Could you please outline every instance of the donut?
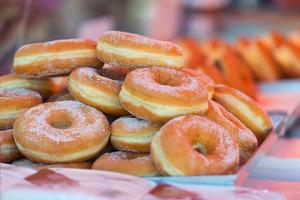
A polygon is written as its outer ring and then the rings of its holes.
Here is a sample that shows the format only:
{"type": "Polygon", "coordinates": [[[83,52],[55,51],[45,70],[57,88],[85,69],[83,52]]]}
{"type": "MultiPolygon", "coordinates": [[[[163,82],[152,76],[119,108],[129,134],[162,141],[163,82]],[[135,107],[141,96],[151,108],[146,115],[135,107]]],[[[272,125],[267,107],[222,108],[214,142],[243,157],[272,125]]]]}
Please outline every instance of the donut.
{"type": "Polygon", "coordinates": [[[257,78],[258,79],[264,81],[271,81],[276,80],[280,78],[280,74],[278,68],[271,52],[270,52],[268,48],[259,38],[255,38],[251,41],[250,39],[246,38],[240,38],[237,42],[237,48],[257,78]]]}
{"type": "Polygon", "coordinates": [[[274,50],[274,55],[278,63],[282,66],[282,70],[287,74],[292,77],[300,77],[300,46],[298,46],[292,42],[287,40],[286,42],[275,49],[277,50],[274,50]]]}
{"type": "Polygon", "coordinates": [[[96,109],[76,101],[59,101],[46,103],[36,106],[28,110],[17,119],[14,125],[13,132],[16,144],[21,153],[31,160],[34,161],[44,163],[62,163],[79,162],[87,160],[95,156],[105,147],[108,142],[110,134],[110,130],[108,121],[102,113],[96,109]]]}
{"type": "Polygon", "coordinates": [[[223,127],[207,118],[195,115],[185,115],[173,119],[164,124],[158,133],[154,137],[151,144],[151,155],[158,171],[164,175],[179,176],[204,175],[212,175],[229,174],[235,172],[239,164],[239,148],[233,136],[225,129],[223,127]]]}
{"type": "Polygon", "coordinates": [[[110,153],[106,153],[99,157],[92,165],[92,169],[95,170],[99,170],[110,171],[128,174],[136,176],[155,176],[159,175],[159,173],[156,169],[150,155],[149,154],[145,154],[128,152],[127,152],[118,151],[110,153]]]}
{"type": "Polygon", "coordinates": [[[8,74],[0,77],[0,88],[23,88],[32,90],[37,92],[43,96],[45,99],[54,93],[54,85],[51,79],[45,79],[41,80],[33,79],[26,79],[18,77],[16,74],[8,74]]]}
{"type": "Polygon", "coordinates": [[[0,131],[0,162],[9,163],[14,161],[22,157],[22,155],[17,148],[16,144],[15,144],[11,128],[10,130],[8,130],[0,131]]]}
{"type": "Polygon", "coordinates": [[[49,42],[28,44],[23,46],[16,51],[13,62],[13,66],[15,71],[20,77],[27,78],[43,78],[56,75],[62,75],[70,73],[74,69],[78,67],[86,66],[93,67],[101,67],[103,64],[96,57],[96,42],[92,40],[88,39],[68,39],[66,40],[58,40],[49,42]]]}
{"type": "Polygon", "coordinates": [[[215,102],[211,101],[209,101],[209,107],[205,115],[207,118],[215,122],[220,125],[234,136],[239,147],[240,154],[240,165],[244,164],[254,153],[257,148],[258,144],[256,137],[245,125],[230,113],[223,107],[219,104],[215,102]]]}
{"type": "Polygon", "coordinates": [[[141,35],[123,32],[113,31],[108,31],[102,35],[99,39],[97,43],[96,52],[98,59],[105,63],[115,66],[130,68],[149,67],[153,66],[174,68],[175,69],[180,69],[184,64],[184,59],[182,49],[177,45],[173,43],[152,39],[145,37],[141,35]]]}
{"type": "Polygon", "coordinates": [[[273,128],[272,121],[264,110],[252,99],[243,93],[233,88],[223,85],[219,84],[215,86],[215,90],[214,94],[213,99],[220,104],[237,118],[244,124],[254,133],[260,145],[273,128]]]}
{"type": "Polygon", "coordinates": [[[48,164],[50,165],[35,162],[25,158],[22,159],[18,160],[17,160],[11,163],[12,165],[20,167],[33,168],[39,170],[45,169],[48,168],[71,168],[86,169],[90,169],[91,167],[91,163],[89,162],[68,163],[60,164],[48,164]]]}
{"type": "Polygon", "coordinates": [[[140,119],[136,118],[132,116],[125,116],[127,117],[122,117],[114,121],[111,125],[111,136],[110,140],[114,148],[118,150],[129,151],[139,153],[150,153],[150,145],[153,137],[159,130],[161,126],[158,124],[153,123],[140,119]]]}
{"type": "Polygon", "coordinates": [[[6,89],[0,88],[0,130],[12,129],[14,122],[19,115],[28,109],[34,106],[42,103],[42,99],[41,95],[36,92],[26,89],[18,88],[10,89],[6,89]]]}
{"type": "MultiPolygon", "coordinates": [[[[121,115],[126,115],[129,113],[121,106],[119,99],[119,93],[121,90],[122,85],[122,81],[111,79],[112,78],[117,78],[112,76],[108,78],[101,75],[101,71],[97,71],[96,69],[90,68],[77,68],[70,74],[68,82],[68,88],[72,96],[76,99],[86,104],[94,107],[104,112],[109,114],[123,116],[121,115]]],[[[110,75],[107,72],[106,75],[110,75]]]]}
{"type": "Polygon", "coordinates": [[[164,122],[176,116],[187,114],[202,114],[207,110],[208,104],[208,93],[205,87],[198,80],[198,79],[182,72],[166,68],[152,67],[150,68],[144,68],[136,69],[127,75],[122,87],[119,97],[121,103],[126,110],[133,115],[139,118],[155,122],[164,122]]]}
{"type": "Polygon", "coordinates": [[[208,93],[208,98],[211,99],[213,95],[214,89],[214,81],[206,75],[203,73],[199,71],[197,71],[187,68],[182,68],[181,71],[192,76],[197,78],[207,89],[208,93]]]}
{"type": "Polygon", "coordinates": [[[221,55],[220,53],[220,58],[214,63],[217,68],[221,71],[221,73],[229,86],[237,89],[242,91],[253,98],[256,98],[257,93],[257,89],[256,84],[251,72],[246,65],[246,64],[237,53],[229,48],[225,49],[221,55]]]}

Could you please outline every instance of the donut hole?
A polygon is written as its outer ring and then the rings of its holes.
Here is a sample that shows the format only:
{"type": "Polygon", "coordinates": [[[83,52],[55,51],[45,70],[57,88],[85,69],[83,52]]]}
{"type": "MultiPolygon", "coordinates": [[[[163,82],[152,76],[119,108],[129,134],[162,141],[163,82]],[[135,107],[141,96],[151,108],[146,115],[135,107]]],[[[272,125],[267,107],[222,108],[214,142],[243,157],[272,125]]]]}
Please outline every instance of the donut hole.
{"type": "Polygon", "coordinates": [[[62,111],[58,111],[56,112],[55,112],[50,115],[51,117],[49,119],[49,123],[53,128],[60,129],[67,129],[71,127],[73,123],[73,119],[70,115],[69,113],[62,111]]]}
{"type": "Polygon", "coordinates": [[[174,77],[169,74],[165,73],[160,73],[158,74],[160,75],[156,76],[156,80],[155,80],[158,84],[168,86],[174,87],[179,86],[181,85],[181,81],[180,81],[179,77],[174,77]]]}
{"type": "Polygon", "coordinates": [[[199,143],[193,145],[194,150],[195,150],[200,153],[204,155],[207,155],[208,153],[208,149],[203,145],[199,143]]]}

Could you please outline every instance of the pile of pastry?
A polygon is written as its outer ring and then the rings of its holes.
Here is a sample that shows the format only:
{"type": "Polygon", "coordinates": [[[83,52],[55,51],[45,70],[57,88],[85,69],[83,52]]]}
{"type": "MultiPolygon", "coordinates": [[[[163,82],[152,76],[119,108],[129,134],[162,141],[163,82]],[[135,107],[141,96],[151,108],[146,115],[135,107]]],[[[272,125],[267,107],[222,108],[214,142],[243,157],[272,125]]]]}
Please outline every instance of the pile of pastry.
{"type": "Polygon", "coordinates": [[[300,78],[300,29],[299,29],[283,35],[277,32],[273,32],[252,38],[246,37],[239,38],[231,44],[228,43],[219,38],[213,38],[199,42],[192,38],[180,38],[177,42],[184,50],[185,66],[204,73],[210,76],[216,83],[229,85],[242,91],[253,98],[255,98],[257,93],[255,81],[272,81],[285,78],[300,78]]]}
{"type": "Polygon", "coordinates": [[[109,31],[100,36],[97,42],[87,39],[72,39],[24,45],[16,51],[13,63],[15,74],[5,75],[0,78],[0,161],[19,166],[28,166],[38,168],[58,167],[87,168],[119,172],[140,176],[151,176],[164,175],[175,176],[232,174],[236,172],[237,168],[250,158],[272,129],[272,122],[262,108],[252,99],[238,90],[222,84],[215,84],[213,80],[203,73],[184,68],[184,56],[181,48],[173,43],[151,39],[140,35],[123,32],[109,31]],[[59,93],[52,83],[53,77],[67,76],[67,83],[55,87],[63,88],[59,93]]]}

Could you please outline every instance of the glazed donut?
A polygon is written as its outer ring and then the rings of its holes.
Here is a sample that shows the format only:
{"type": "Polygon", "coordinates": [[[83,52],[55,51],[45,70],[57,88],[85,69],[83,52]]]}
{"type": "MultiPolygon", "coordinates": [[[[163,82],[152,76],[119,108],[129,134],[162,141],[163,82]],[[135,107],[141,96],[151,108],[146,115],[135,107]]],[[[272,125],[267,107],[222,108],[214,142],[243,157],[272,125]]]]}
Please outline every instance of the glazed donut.
{"type": "Polygon", "coordinates": [[[159,130],[161,126],[159,124],[155,124],[141,119],[136,118],[132,116],[125,116],[127,117],[122,117],[114,121],[111,125],[111,130],[112,130],[110,139],[112,144],[114,148],[118,150],[129,151],[139,153],[150,153],[150,145],[153,137],[159,130]]]}
{"type": "Polygon", "coordinates": [[[228,131],[218,124],[204,117],[193,115],[185,115],[173,119],[164,124],[158,133],[154,137],[151,144],[151,155],[158,170],[164,175],[179,176],[202,175],[216,175],[233,173],[237,169],[239,162],[239,150],[234,138],[228,131]]]}
{"type": "Polygon", "coordinates": [[[187,68],[182,68],[181,71],[192,76],[197,78],[201,83],[202,84],[207,88],[208,94],[208,98],[211,99],[213,95],[214,89],[214,81],[206,75],[203,73],[199,71],[197,71],[187,68]]]}
{"type": "Polygon", "coordinates": [[[36,92],[26,89],[18,88],[16,88],[12,89],[0,89],[0,130],[12,129],[14,122],[19,115],[28,109],[34,106],[42,103],[42,99],[41,95],[36,92]]]}
{"type": "Polygon", "coordinates": [[[99,157],[92,165],[92,169],[97,170],[111,171],[115,172],[124,173],[136,176],[155,176],[159,175],[159,173],[156,169],[150,155],[146,154],[141,154],[129,152],[116,151],[111,153],[106,153],[99,157]]]}
{"type": "Polygon", "coordinates": [[[187,114],[203,114],[207,110],[208,104],[208,94],[206,88],[195,78],[182,72],[171,69],[155,67],[147,68],[136,69],[128,74],[122,86],[122,89],[119,95],[120,102],[130,113],[139,118],[156,122],[164,122],[176,116],[187,114]]]}
{"type": "Polygon", "coordinates": [[[267,46],[258,38],[254,38],[251,42],[251,40],[247,38],[240,38],[237,42],[237,48],[242,56],[245,60],[255,75],[259,80],[267,81],[271,81],[279,79],[280,77],[279,71],[275,61],[272,54],[269,50],[267,46]]]}
{"type": "Polygon", "coordinates": [[[45,98],[46,98],[53,94],[54,92],[54,85],[51,79],[35,80],[37,79],[24,79],[19,77],[15,74],[8,74],[0,77],[0,88],[22,88],[29,89],[35,91],[39,93],[45,98]]]}
{"type": "Polygon", "coordinates": [[[246,95],[239,91],[233,88],[223,85],[215,85],[215,90],[214,94],[213,99],[220,104],[227,110],[231,113],[243,123],[254,133],[257,139],[260,145],[265,138],[270,132],[273,128],[272,122],[267,114],[256,102],[246,95]]]}
{"type": "MultiPolygon", "coordinates": [[[[118,96],[122,86],[122,81],[110,79],[115,77],[108,78],[101,75],[101,71],[97,71],[96,69],[90,68],[78,68],[71,73],[69,77],[68,84],[68,88],[72,96],[76,99],[86,104],[94,107],[106,113],[114,115],[125,115],[129,113],[124,109],[120,103],[118,96]]],[[[108,73],[105,74],[108,75],[108,73]]]]}
{"type": "Polygon", "coordinates": [[[13,132],[15,141],[18,148],[26,157],[33,161],[45,163],[62,163],[79,162],[84,161],[96,155],[105,147],[108,142],[110,134],[110,129],[106,118],[100,111],[76,101],[60,101],[58,102],[52,102],[41,104],[30,109],[17,119],[14,125],[13,132]]]}
{"type": "Polygon", "coordinates": [[[35,162],[25,158],[23,159],[17,160],[11,163],[12,165],[20,167],[33,168],[39,170],[41,170],[47,168],[71,168],[86,169],[90,169],[91,167],[91,163],[89,162],[68,163],[60,164],[51,164],[49,165],[35,162]]]}
{"type": "Polygon", "coordinates": [[[148,38],[141,35],[115,31],[110,31],[103,34],[99,39],[97,43],[96,53],[98,58],[105,63],[115,66],[125,67],[129,68],[146,67],[156,66],[161,67],[167,67],[172,68],[179,69],[183,67],[184,61],[182,50],[178,45],[172,43],[148,38]]]}
{"type": "Polygon", "coordinates": [[[65,40],[59,40],[50,42],[29,44],[25,45],[18,49],[15,55],[13,62],[13,66],[15,71],[20,77],[27,78],[43,78],[56,75],[61,75],[70,73],[74,69],[78,67],[86,66],[95,67],[101,67],[103,64],[96,57],[96,42],[92,40],[88,39],[69,39],[65,40]]]}
{"type": "Polygon", "coordinates": [[[16,144],[15,144],[11,128],[10,130],[8,130],[0,131],[0,162],[9,163],[14,161],[22,157],[22,155],[17,148],[16,144]]]}
{"type": "Polygon", "coordinates": [[[217,103],[212,101],[209,101],[209,107],[206,113],[205,117],[206,117],[220,125],[225,129],[232,134],[236,140],[239,147],[240,155],[240,165],[244,164],[253,154],[257,148],[258,144],[257,140],[255,136],[246,126],[230,113],[223,107],[217,103]]]}

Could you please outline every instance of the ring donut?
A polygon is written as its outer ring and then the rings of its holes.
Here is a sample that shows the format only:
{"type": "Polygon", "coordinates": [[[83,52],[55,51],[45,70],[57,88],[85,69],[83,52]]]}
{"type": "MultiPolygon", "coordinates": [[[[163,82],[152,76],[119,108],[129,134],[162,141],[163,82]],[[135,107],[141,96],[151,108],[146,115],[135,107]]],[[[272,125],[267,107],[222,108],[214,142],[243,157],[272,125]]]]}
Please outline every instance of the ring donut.
{"type": "Polygon", "coordinates": [[[114,77],[106,71],[105,75],[110,76],[109,78],[102,76],[102,71],[98,71],[92,68],[77,68],[70,74],[68,82],[68,88],[72,96],[76,99],[86,104],[94,107],[104,112],[109,114],[122,116],[129,113],[124,109],[120,103],[119,98],[119,94],[121,90],[122,85],[122,81],[118,80],[110,79],[113,78],[117,78],[119,77],[114,77]]]}
{"type": "Polygon", "coordinates": [[[106,153],[101,156],[93,163],[92,168],[92,169],[97,170],[111,171],[115,172],[124,173],[136,176],[155,176],[159,175],[159,173],[156,169],[150,155],[145,154],[141,154],[129,152],[116,151],[111,153],[106,153]]]}
{"type": "Polygon", "coordinates": [[[181,71],[192,76],[197,78],[207,89],[208,93],[208,98],[211,99],[213,95],[214,89],[214,81],[206,75],[203,73],[199,71],[197,71],[187,68],[182,68],[181,71]]]}
{"type": "Polygon", "coordinates": [[[256,102],[246,95],[239,91],[233,88],[223,85],[215,85],[215,90],[214,94],[213,99],[220,104],[237,118],[244,124],[254,133],[260,145],[273,128],[272,121],[266,113],[256,102]]]}
{"type": "Polygon", "coordinates": [[[0,162],[7,163],[13,162],[14,161],[24,156],[19,152],[19,151],[14,141],[12,130],[11,129],[9,130],[0,131],[0,162]]]}
{"type": "Polygon", "coordinates": [[[193,115],[187,115],[175,118],[167,122],[154,137],[151,146],[151,155],[156,167],[163,175],[180,176],[203,175],[210,175],[227,174],[235,172],[239,164],[239,150],[234,138],[228,131],[218,124],[204,117],[193,115]]]}
{"type": "Polygon", "coordinates": [[[110,134],[110,130],[108,122],[105,116],[100,111],[76,101],[61,101],[46,103],[36,106],[28,110],[16,120],[13,130],[14,138],[18,148],[26,157],[33,161],[45,163],[62,163],[79,162],[84,161],[96,155],[105,147],[108,142],[110,134]]]}
{"type": "Polygon", "coordinates": [[[136,117],[150,121],[159,122],[164,122],[176,116],[187,114],[202,114],[206,112],[208,105],[208,93],[205,87],[195,78],[182,72],[171,69],[155,67],[145,68],[136,69],[128,74],[122,86],[122,89],[119,95],[120,102],[127,111],[136,117]]]}
{"type": "Polygon", "coordinates": [[[66,40],[58,40],[49,42],[29,44],[25,45],[18,49],[16,53],[14,58],[13,65],[15,71],[20,77],[27,78],[43,78],[56,75],[62,75],[70,73],[75,68],[84,66],[91,67],[101,67],[103,64],[96,57],[96,42],[92,40],[88,39],[68,39],[66,40]]]}
{"type": "Polygon", "coordinates": [[[105,63],[115,66],[125,67],[129,68],[148,67],[154,66],[174,68],[175,69],[180,69],[184,64],[184,59],[183,55],[182,50],[179,46],[173,43],[162,41],[157,40],[148,38],[141,35],[115,31],[110,31],[103,34],[99,39],[97,43],[97,57],[105,63]]]}
{"type": "Polygon", "coordinates": [[[111,133],[111,142],[114,148],[118,150],[135,152],[138,153],[150,153],[150,145],[153,137],[159,130],[161,126],[159,124],[155,124],[141,119],[136,118],[132,116],[125,116],[127,117],[122,117],[114,121],[111,125],[112,132],[111,133]]]}
{"type": "Polygon", "coordinates": [[[36,80],[38,79],[26,79],[18,77],[16,74],[8,74],[0,77],[0,88],[9,88],[7,89],[14,88],[23,88],[35,91],[42,95],[45,99],[54,93],[54,84],[52,80],[50,79],[36,80]]]}
{"type": "Polygon", "coordinates": [[[217,103],[212,101],[209,101],[209,107],[205,115],[208,118],[222,126],[224,128],[234,136],[236,140],[239,147],[240,155],[240,165],[244,164],[254,153],[257,148],[258,144],[257,140],[255,136],[246,126],[230,113],[223,107],[217,103]]]}
{"type": "Polygon", "coordinates": [[[42,99],[41,95],[36,92],[26,89],[19,88],[9,89],[2,89],[1,87],[0,92],[0,130],[12,129],[14,122],[19,115],[28,109],[34,106],[42,103],[42,99]]]}

